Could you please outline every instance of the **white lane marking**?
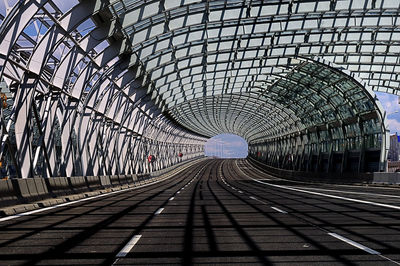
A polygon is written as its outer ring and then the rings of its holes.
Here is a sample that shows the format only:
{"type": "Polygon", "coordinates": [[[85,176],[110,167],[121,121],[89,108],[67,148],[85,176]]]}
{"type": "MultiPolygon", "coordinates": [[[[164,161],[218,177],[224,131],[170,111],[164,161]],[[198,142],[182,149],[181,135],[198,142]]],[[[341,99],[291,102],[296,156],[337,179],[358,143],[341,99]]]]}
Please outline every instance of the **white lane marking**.
{"type": "Polygon", "coordinates": [[[252,196],[250,196],[250,198],[259,202],[263,204],[267,204],[265,205],[269,204],[267,203],[252,196]]]}
{"type": "Polygon", "coordinates": [[[338,199],[354,202],[372,205],[382,207],[390,208],[398,210],[400,210],[400,206],[398,206],[386,204],[374,202],[361,200],[352,198],[348,198],[334,195],[321,193],[317,192],[308,191],[303,189],[298,189],[291,187],[279,185],[272,184],[263,182],[248,176],[251,179],[259,183],[261,183],[269,186],[276,187],[284,189],[289,190],[306,193],[321,196],[338,199]]]}
{"type": "Polygon", "coordinates": [[[239,190],[238,192],[240,193],[244,193],[243,192],[239,190]]]}
{"type": "Polygon", "coordinates": [[[170,201],[174,200],[175,197],[172,197],[168,200],[170,201]]]}
{"type": "MultiPolygon", "coordinates": [[[[334,190],[318,188],[306,188],[312,190],[316,190],[332,192],[336,192],[346,194],[351,194],[368,195],[384,197],[399,198],[400,198],[400,196],[392,195],[383,194],[373,193],[360,192],[350,191],[346,191],[334,190]]],[[[296,188],[301,189],[301,187],[297,187],[293,186],[293,188],[296,188]]]]}
{"type": "Polygon", "coordinates": [[[335,233],[328,233],[328,235],[329,235],[340,240],[349,244],[355,247],[365,251],[370,254],[375,255],[380,255],[381,253],[377,251],[367,247],[363,245],[345,237],[337,234],[335,233]]]}
{"type": "Polygon", "coordinates": [[[287,214],[287,212],[276,207],[270,207],[273,209],[281,213],[286,214],[287,214]]]}
{"type": "MultiPolygon", "coordinates": [[[[46,211],[54,209],[61,207],[68,206],[77,203],[91,200],[103,197],[128,191],[132,190],[136,190],[142,188],[162,182],[166,180],[166,178],[164,179],[160,179],[160,180],[136,187],[129,188],[118,190],[119,191],[107,192],[107,193],[94,196],[77,200],[56,205],[48,207],[38,209],[26,212],[13,215],[1,218],[0,217],[0,222],[2,222],[14,219],[25,216],[29,216],[29,215],[46,211]]],[[[177,174],[191,166],[190,164],[189,166],[176,173],[177,174]]]]}
{"type": "Polygon", "coordinates": [[[140,239],[142,235],[134,235],[130,241],[126,244],[116,256],[117,258],[121,258],[126,256],[139,240],[140,239]]]}
{"type": "Polygon", "coordinates": [[[63,203],[56,205],[39,209],[34,210],[5,217],[1,218],[0,217],[0,222],[1,222],[14,219],[20,217],[27,216],[33,214],[38,213],[49,210],[55,209],[61,207],[68,206],[77,203],[87,201],[94,199],[103,197],[118,193],[125,192],[129,190],[133,190],[139,188],[145,187],[149,185],[156,184],[154,183],[150,184],[148,184],[135,188],[131,188],[123,189],[118,191],[108,192],[105,194],[103,194],[86,198],[81,199],[74,201],[63,203]]]}
{"type": "MultiPolygon", "coordinates": [[[[315,183],[306,182],[304,181],[299,181],[282,179],[274,176],[274,178],[272,179],[257,179],[260,180],[264,180],[266,181],[271,180],[269,181],[276,180],[282,180],[289,181],[295,183],[310,184],[314,185],[315,183]]],[[[331,186],[340,187],[359,188],[360,188],[360,185],[351,185],[333,184],[328,184],[331,186]]],[[[398,190],[398,188],[382,187],[368,187],[372,189],[389,190],[398,190]]],[[[260,173],[265,175],[266,173],[261,171],[258,169],[252,166],[251,169],[256,171],[260,173]]],[[[243,172],[240,168],[238,163],[236,162],[235,162],[240,171],[245,175],[249,176],[243,172]]],[[[384,194],[379,194],[382,195],[384,194]]],[[[249,164],[248,162],[247,164],[249,164]]]]}
{"type": "Polygon", "coordinates": [[[163,208],[159,208],[155,213],[155,215],[157,215],[161,214],[161,212],[165,209],[163,208]]]}

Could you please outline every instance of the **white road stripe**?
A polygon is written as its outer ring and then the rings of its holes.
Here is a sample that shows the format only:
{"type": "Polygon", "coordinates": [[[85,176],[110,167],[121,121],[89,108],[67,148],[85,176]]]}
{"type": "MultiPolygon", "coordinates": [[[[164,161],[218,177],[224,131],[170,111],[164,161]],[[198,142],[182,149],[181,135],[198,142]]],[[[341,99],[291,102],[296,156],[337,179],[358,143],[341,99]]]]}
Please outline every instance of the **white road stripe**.
{"type": "Polygon", "coordinates": [[[135,245],[138,242],[142,235],[134,235],[132,238],[122,249],[116,256],[118,258],[125,257],[135,245]]]}
{"type": "Polygon", "coordinates": [[[238,192],[240,193],[244,193],[243,192],[239,190],[238,192]]]}
{"type": "Polygon", "coordinates": [[[353,246],[360,249],[365,251],[370,254],[375,255],[380,255],[381,253],[377,251],[367,247],[363,245],[345,237],[337,234],[335,233],[327,233],[331,236],[336,238],[353,246]]]}
{"type": "MultiPolygon", "coordinates": [[[[108,192],[108,193],[90,197],[81,199],[52,206],[34,210],[9,216],[1,218],[0,217],[0,222],[1,222],[14,219],[20,217],[27,216],[33,214],[38,213],[49,210],[55,209],[61,207],[68,206],[77,203],[87,201],[94,199],[103,197],[118,193],[124,192],[130,190],[132,190],[132,188],[128,188],[128,189],[119,190],[119,191],[108,192]]],[[[143,187],[147,186],[148,185],[144,185],[143,187]]]]}
{"type": "Polygon", "coordinates": [[[161,212],[165,209],[163,208],[159,208],[155,213],[155,215],[157,215],[161,214],[161,212]]]}
{"type": "Polygon", "coordinates": [[[263,204],[267,204],[265,205],[269,204],[267,203],[252,196],[250,196],[250,198],[259,202],[263,204]]]}
{"type": "MultiPolygon", "coordinates": [[[[400,196],[384,194],[372,193],[361,192],[349,191],[333,190],[329,189],[315,188],[306,188],[312,190],[316,190],[332,192],[336,192],[346,194],[352,194],[365,195],[369,195],[382,197],[399,198],[400,198],[400,196]]],[[[295,188],[301,189],[301,187],[292,187],[295,188]]]]}
{"type": "Polygon", "coordinates": [[[270,207],[273,209],[281,213],[286,214],[287,214],[287,212],[276,207],[270,207]]]}
{"type": "MultiPolygon", "coordinates": [[[[29,215],[38,213],[54,209],[61,207],[67,206],[81,202],[87,201],[103,197],[128,191],[135,190],[152,185],[165,181],[165,179],[163,179],[137,187],[135,187],[123,189],[117,191],[107,192],[107,193],[94,196],[77,200],[69,202],[67,202],[52,206],[38,209],[26,212],[13,215],[1,218],[0,217],[0,222],[6,221],[29,215]]],[[[184,170],[187,168],[183,169],[184,170]]],[[[179,173],[181,172],[176,172],[179,173]]]]}
{"type": "Polygon", "coordinates": [[[170,201],[174,200],[174,197],[172,197],[168,200],[170,201]]]}
{"type": "Polygon", "coordinates": [[[398,206],[386,204],[374,202],[362,200],[352,198],[348,198],[334,195],[321,193],[317,192],[309,191],[302,189],[298,189],[291,187],[279,185],[272,184],[263,182],[248,176],[251,179],[259,183],[261,183],[269,186],[276,187],[284,189],[289,190],[306,193],[321,196],[338,199],[354,202],[372,205],[376,206],[389,208],[393,209],[400,210],[400,206],[398,206]]]}

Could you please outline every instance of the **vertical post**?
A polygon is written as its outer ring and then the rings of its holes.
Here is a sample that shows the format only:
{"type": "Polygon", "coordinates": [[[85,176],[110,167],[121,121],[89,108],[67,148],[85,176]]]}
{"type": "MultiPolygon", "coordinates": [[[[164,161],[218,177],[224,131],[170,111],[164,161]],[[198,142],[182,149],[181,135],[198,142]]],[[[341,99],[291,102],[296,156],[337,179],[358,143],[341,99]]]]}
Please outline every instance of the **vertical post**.
{"type": "Polygon", "coordinates": [[[47,118],[45,122],[44,141],[46,149],[44,152],[46,152],[48,157],[49,162],[49,167],[46,168],[48,173],[48,177],[57,175],[56,145],[55,134],[54,121],[56,118],[56,114],[58,99],[57,97],[52,95],[50,101],[50,105],[46,111],[48,113],[47,118]]]}
{"type": "Polygon", "coordinates": [[[15,133],[17,152],[17,160],[21,169],[17,169],[19,176],[23,178],[33,177],[33,153],[32,140],[33,136],[32,113],[32,102],[33,100],[35,87],[37,83],[37,78],[32,74],[26,73],[21,84],[17,91],[15,99],[15,133]]]}
{"type": "Polygon", "coordinates": [[[387,156],[389,148],[390,140],[390,132],[388,128],[386,127],[384,122],[382,122],[382,135],[381,150],[379,166],[379,171],[386,172],[388,168],[387,156]]]}

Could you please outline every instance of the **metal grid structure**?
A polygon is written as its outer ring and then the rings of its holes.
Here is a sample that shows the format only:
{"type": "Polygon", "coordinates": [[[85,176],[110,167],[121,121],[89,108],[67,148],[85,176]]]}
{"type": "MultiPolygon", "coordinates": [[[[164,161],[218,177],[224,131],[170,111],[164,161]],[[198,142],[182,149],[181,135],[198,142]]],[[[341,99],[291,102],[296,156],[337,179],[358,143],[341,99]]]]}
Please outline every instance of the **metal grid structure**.
{"type": "Polygon", "coordinates": [[[10,94],[9,110],[2,109],[2,138],[1,155],[16,166],[18,177],[28,177],[39,174],[44,176],[73,175],[124,174],[155,170],[177,162],[175,154],[185,148],[185,158],[200,156],[206,137],[225,132],[240,134],[249,142],[251,155],[272,165],[290,169],[314,171],[371,171],[384,169],[387,151],[387,130],[384,124],[385,115],[370,89],[398,94],[400,66],[399,2],[395,0],[336,0],[320,1],[270,0],[266,1],[246,0],[98,0],[88,1],[38,0],[5,1],[5,8],[0,16],[0,73],[10,94]],[[157,153],[158,161],[150,167],[144,159],[150,153],[157,153]]]}

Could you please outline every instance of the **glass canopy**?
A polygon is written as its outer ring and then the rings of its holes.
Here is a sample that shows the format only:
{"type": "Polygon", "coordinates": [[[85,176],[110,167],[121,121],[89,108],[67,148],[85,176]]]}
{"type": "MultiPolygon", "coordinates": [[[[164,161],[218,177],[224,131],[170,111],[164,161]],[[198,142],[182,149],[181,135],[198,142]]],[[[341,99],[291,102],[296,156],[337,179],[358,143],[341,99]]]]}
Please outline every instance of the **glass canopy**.
{"type": "MultiPolygon", "coordinates": [[[[0,8],[0,73],[10,106],[2,114],[3,125],[1,154],[6,154],[28,175],[34,175],[34,168],[42,162],[49,175],[72,174],[77,167],[79,174],[107,172],[114,173],[136,172],[141,167],[138,159],[128,168],[128,155],[133,151],[136,158],[146,156],[137,150],[147,151],[171,145],[179,149],[182,142],[199,152],[208,137],[224,132],[231,132],[245,137],[249,142],[252,157],[260,151],[265,162],[277,161],[280,168],[284,166],[280,158],[297,153],[303,163],[312,164],[312,154],[317,152],[321,162],[324,153],[343,152],[359,152],[359,171],[366,171],[362,157],[379,163],[379,170],[384,169],[387,146],[383,111],[371,90],[399,94],[400,4],[397,0],[330,0],[324,1],[270,0],[170,0],[166,1],[120,0],[66,1],[60,0],[26,1],[6,1],[0,8]],[[105,153],[109,155],[109,170],[100,166],[105,153]],[[381,154],[364,156],[367,149],[378,149],[381,154]],[[60,128],[61,134],[51,135],[53,125],[60,128]],[[102,141],[110,144],[110,149],[97,145],[102,141]],[[73,158],[80,162],[75,166],[69,162],[73,158]],[[116,160],[114,152],[124,154],[116,160]],[[118,167],[111,165],[118,159],[118,167]],[[280,149],[285,155],[275,153],[280,149]],[[96,166],[92,170],[86,164],[96,166]]],[[[157,167],[168,164],[168,148],[163,148],[165,161],[157,167]]]]}

